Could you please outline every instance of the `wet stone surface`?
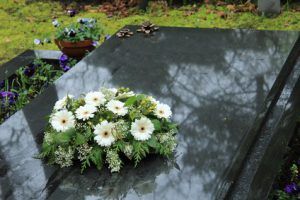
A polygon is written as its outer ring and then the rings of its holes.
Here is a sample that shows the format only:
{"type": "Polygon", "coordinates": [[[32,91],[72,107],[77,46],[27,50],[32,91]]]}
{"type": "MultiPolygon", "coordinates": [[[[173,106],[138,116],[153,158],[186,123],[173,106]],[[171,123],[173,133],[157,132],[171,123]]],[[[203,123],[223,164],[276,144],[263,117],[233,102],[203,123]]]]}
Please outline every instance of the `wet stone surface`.
{"type": "MultiPolygon", "coordinates": [[[[114,36],[80,62],[26,107],[14,115],[0,126],[0,154],[1,164],[0,183],[0,197],[6,199],[126,199],[130,200],[141,199],[215,199],[220,185],[224,182],[226,174],[243,137],[247,134],[262,106],[264,101],[298,37],[296,32],[278,32],[262,31],[172,28],[161,27],[152,37],[146,37],[142,34],[136,34],[129,38],[123,39],[114,36]],[[112,87],[124,86],[129,87],[135,91],[153,95],[161,101],[171,105],[173,112],[173,120],[180,124],[180,131],[178,135],[179,144],[177,148],[174,162],[166,161],[159,157],[152,156],[143,161],[140,166],[135,169],[130,165],[124,167],[119,174],[111,174],[105,169],[99,172],[92,168],[81,176],[79,166],[63,169],[47,165],[41,161],[33,158],[39,151],[43,135],[43,129],[47,122],[44,116],[49,115],[56,100],[68,94],[78,95],[101,88],[101,86],[112,87]]],[[[135,32],[138,27],[130,27],[135,32]]]]}

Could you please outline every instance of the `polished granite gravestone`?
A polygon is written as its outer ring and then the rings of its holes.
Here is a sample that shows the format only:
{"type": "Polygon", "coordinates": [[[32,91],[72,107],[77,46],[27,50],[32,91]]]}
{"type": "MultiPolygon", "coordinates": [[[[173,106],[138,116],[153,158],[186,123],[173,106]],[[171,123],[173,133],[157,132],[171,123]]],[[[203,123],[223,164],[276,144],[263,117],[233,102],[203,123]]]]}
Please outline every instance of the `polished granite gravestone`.
{"type": "MultiPolygon", "coordinates": [[[[282,115],[276,115],[278,109],[283,113],[299,76],[300,65],[295,65],[298,49],[295,45],[298,38],[298,32],[237,30],[175,28],[162,27],[154,36],[146,37],[139,33],[127,39],[119,39],[114,36],[80,62],[22,110],[18,112],[0,126],[0,196],[4,199],[168,199],[218,199],[238,196],[245,200],[248,194],[238,194],[234,191],[240,186],[247,191],[250,187],[239,183],[239,177],[243,177],[244,168],[249,166],[246,157],[252,156],[250,148],[257,137],[265,123],[280,121],[282,115]],[[89,169],[81,176],[79,166],[62,169],[47,165],[41,161],[33,158],[39,151],[43,135],[43,129],[47,122],[45,116],[50,114],[56,100],[68,94],[78,95],[101,88],[101,86],[112,87],[122,86],[129,87],[135,91],[153,95],[161,101],[171,105],[173,112],[173,120],[180,124],[180,131],[178,135],[179,144],[176,150],[175,160],[168,161],[158,157],[151,157],[143,161],[139,167],[125,166],[119,174],[110,174],[106,168],[101,171],[89,169]]],[[[256,180],[252,174],[246,174],[250,183],[256,180]]],[[[133,30],[138,28],[134,26],[129,27],[133,30]]]]}

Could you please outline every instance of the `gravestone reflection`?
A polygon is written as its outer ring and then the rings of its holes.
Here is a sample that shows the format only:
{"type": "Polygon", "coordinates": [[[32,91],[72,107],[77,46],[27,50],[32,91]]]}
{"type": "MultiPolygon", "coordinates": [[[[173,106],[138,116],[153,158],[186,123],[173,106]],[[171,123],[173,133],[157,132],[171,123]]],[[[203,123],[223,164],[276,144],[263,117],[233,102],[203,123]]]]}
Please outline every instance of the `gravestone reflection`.
{"type": "MultiPolygon", "coordinates": [[[[113,37],[80,62],[22,111],[17,113],[0,126],[0,152],[7,165],[7,172],[1,178],[1,196],[13,199],[35,198],[40,199],[151,199],[214,199],[219,191],[230,165],[243,137],[248,133],[264,101],[298,37],[297,32],[283,32],[177,28],[162,27],[153,37],[147,37],[139,33],[125,40],[113,37]],[[129,87],[134,91],[152,95],[156,98],[171,105],[173,112],[173,119],[180,124],[180,131],[178,135],[179,144],[173,159],[167,160],[153,156],[147,158],[137,169],[127,164],[119,174],[110,174],[106,168],[99,172],[92,168],[82,175],[78,166],[62,169],[49,166],[31,157],[39,151],[43,129],[47,122],[42,116],[49,115],[54,104],[54,100],[48,101],[49,97],[57,95],[60,99],[67,94],[79,95],[100,88],[101,86],[112,87],[122,86],[129,87]],[[15,139],[18,135],[21,139],[15,139]]],[[[138,27],[132,26],[133,32],[138,27]]]]}

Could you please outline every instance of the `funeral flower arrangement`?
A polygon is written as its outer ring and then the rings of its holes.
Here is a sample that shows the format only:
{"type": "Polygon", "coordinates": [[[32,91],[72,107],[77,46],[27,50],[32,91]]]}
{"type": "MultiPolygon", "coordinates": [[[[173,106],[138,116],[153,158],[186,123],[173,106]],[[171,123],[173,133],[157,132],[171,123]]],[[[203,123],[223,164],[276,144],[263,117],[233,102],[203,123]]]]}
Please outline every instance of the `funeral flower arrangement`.
{"type": "Polygon", "coordinates": [[[51,164],[57,164],[61,167],[67,167],[72,165],[76,162],[80,162],[82,172],[88,167],[94,165],[100,170],[104,165],[108,165],[111,172],[119,172],[126,159],[133,161],[135,166],[148,154],[153,153],[168,157],[173,153],[177,144],[176,136],[177,132],[177,125],[169,120],[172,114],[169,106],[159,102],[152,97],[144,94],[136,94],[128,89],[124,88],[114,89],[102,88],[98,91],[90,92],[76,100],[72,95],[68,95],[62,99],[56,102],[52,113],[49,118],[49,123],[45,131],[44,139],[39,157],[45,159],[51,164]]]}

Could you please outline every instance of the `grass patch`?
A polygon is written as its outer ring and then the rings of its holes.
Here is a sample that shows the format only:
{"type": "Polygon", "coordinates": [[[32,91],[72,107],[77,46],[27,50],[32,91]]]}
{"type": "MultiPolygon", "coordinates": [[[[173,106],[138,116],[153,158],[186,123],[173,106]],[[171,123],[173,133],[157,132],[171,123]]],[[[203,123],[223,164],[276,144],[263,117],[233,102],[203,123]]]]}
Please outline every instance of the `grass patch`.
{"type": "Polygon", "coordinates": [[[186,11],[190,7],[184,7],[177,9],[167,9],[167,11],[162,10],[157,7],[150,6],[147,12],[137,12],[137,14],[133,14],[128,17],[122,18],[115,17],[109,18],[104,13],[81,12],[74,18],[67,17],[61,6],[58,2],[33,2],[27,5],[24,0],[1,0],[0,3],[0,64],[6,62],[27,49],[47,49],[58,50],[54,44],[49,44],[42,46],[34,46],[33,42],[34,38],[43,38],[51,35],[54,31],[51,22],[54,17],[65,23],[73,22],[79,17],[91,17],[95,18],[103,24],[106,34],[113,34],[119,29],[128,24],[140,24],[146,20],[148,20],[160,26],[194,27],[213,28],[244,28],[264,30],[300,30],[300,12],[285,11],[276,18],[265,18],[252,13],[231,13],[224,7],[211,7],[202,6],[199,11],[189,16],[185,16],[186,11]],[[217,14],[208,12],[212,10],[224,11],[227,15],[225,19],[218,16],[217,14]]]}

